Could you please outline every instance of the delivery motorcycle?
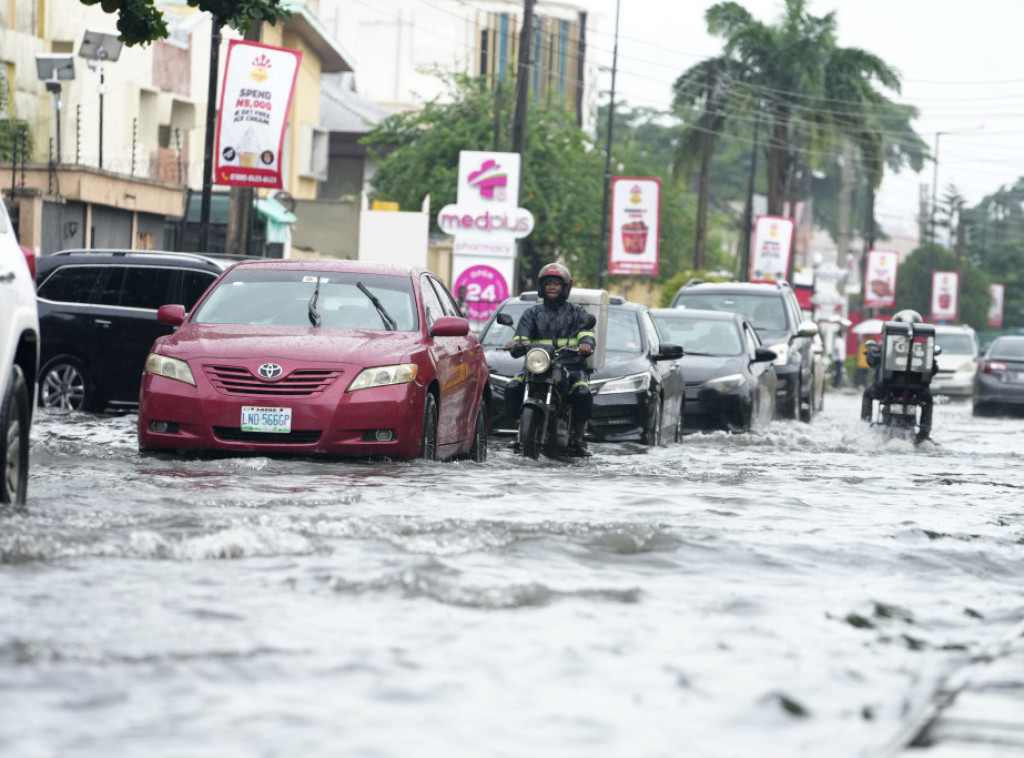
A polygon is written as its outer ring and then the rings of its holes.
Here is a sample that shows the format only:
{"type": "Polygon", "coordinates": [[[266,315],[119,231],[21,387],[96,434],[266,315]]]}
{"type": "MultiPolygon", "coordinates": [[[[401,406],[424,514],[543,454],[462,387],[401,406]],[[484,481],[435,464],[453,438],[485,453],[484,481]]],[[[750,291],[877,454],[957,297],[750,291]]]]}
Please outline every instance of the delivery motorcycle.
{"type": "Polygon", "coordinates": [[[883,327],[881,344],[871,339],[867,344],[867,358],[869,365],[875,369],[873,383],[865,390],[862,401],[861,418],[899,434],[913,434],[917,443],[930,438],[934,402],[929,388],[930,382],[936,371],[934,359],[942,349],[935,344],[935,333],[933,325],[886,322],[883,327]],[[874,408],[877,401],[877,416],[874,408]]]}
{"type": "MultiPolygon", "coordinates": [[[[573,426],[572,407],[569,401],[570,381],[569,372],[564,365],[565,358],[578,355],[578,346],[555,347],[547,343],[531,343],[513,348],[512,357],[525,357],[523,379],[524,385],[523,402],[520,413],[515,450],[528,458],[536,459],[542,454],[550,458],[570,457],[570,443],[573,426]]],[[[597,319],[591,314],[587,314],[580,327],[581,331],[593,329],[597,319]]],[[[513,323],[510,314],[502,313],[497,316],[498,323],[511,327],[513,323]]]]}

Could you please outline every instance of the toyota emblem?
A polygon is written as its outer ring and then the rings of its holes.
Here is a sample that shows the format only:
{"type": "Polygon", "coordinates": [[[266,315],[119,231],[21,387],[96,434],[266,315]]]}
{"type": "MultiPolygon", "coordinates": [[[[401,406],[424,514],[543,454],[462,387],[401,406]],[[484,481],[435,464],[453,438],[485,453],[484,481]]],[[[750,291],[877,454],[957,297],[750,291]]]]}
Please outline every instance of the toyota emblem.
{"type": "Polygon", "coordinates": [[[259,367],[258,372],[259,376],[268,380],[276,379],[282,375],[283,371],[282,367],[274,363],[265,363],[259,367]]]}

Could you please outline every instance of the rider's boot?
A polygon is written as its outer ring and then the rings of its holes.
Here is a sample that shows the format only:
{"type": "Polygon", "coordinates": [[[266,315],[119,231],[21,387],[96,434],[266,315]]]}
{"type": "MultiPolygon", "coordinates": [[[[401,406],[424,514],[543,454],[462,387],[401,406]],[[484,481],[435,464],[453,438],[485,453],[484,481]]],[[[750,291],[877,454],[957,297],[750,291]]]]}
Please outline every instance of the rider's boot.
{"type": "Polygon", "coordinates": [[[933,406],[933,402],[929,401],[922,406],[918,431],[915,441],[919,443],[929,439],[932,426],[933,406]]]}
{"type": "Polygon", "coordinates": [[[571,448],[574,455],[578,457],[589,457],[593,454],[589,450],[585,438],[587,422],[582,422],[574,425],[571,443],[571,448]]]}

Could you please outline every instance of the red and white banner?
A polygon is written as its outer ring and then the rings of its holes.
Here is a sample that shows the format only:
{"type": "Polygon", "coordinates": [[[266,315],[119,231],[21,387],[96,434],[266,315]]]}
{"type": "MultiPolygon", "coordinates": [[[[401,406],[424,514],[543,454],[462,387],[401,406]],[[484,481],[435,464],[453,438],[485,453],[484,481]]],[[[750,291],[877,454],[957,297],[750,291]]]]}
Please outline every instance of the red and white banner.
{"type": "Polygon", "coordinates": [[[867,252],[864,281],[864,306],[868,308],[886,308],[895,306],[896,283],[899,260],[898,253],[890,251],[871,250],[867,252]]]}
{"type": "Polygon", "coordinates": [[[936,323],[946,321],[956,321],[958,317],[959,276],[957,272],[949,271],[934,271],[932,277],[931,322],[936,323]]]}
{"type": "Polygon", "coordinates": [[[302,55],[299,51],[235,39],[230,41],[227,52],[217,127],[217,148],[214,175],[215,183],[226,185],[283,188],[281,156],[289,108],[302,55]]]}
{"type": "Polygon", "coordinates": [[[1003,323],[1004,302],[1005,288],[1004,284],[998,283],[993,283],[989,285],[990,298],[990,305],[988,311],[988,325],[995,327],[1002,327],[1003,323]]]}
{"type": "Polygon", "coordinates": [[[659,263],[660,204],[661,186],[659,178],[614,177],[612,181],[611,204],[611,237],[609,247],[609,273],[615,275],[640,275],[657,276],[659,263]]]}
{"type": "Polygon", "coordinates": [[[775,282],[787,280],[795,225],[793,219],[766,215],[757,217],[754,227],[751,241],[749,282],[775,282]]]}

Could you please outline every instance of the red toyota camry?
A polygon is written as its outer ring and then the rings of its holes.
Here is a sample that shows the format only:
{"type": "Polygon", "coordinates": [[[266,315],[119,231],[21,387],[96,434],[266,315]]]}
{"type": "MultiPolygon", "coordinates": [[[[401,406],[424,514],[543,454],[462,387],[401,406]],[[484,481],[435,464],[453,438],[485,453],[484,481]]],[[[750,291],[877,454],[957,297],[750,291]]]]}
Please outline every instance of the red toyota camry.
{"type": "Polygon", "coordinates": [[[487,365],[480,345],[447,288],[427,270],[335,260],[290,259],[239,262],[224,272],[187,315],[182,305],[164,305],[156,318],[178,329],[156,340],[146,361],[140,393],[138,441],[140,452],[164,449],[441,459],[462,456],[485,460],[489,395],[487,365]]]}

